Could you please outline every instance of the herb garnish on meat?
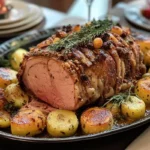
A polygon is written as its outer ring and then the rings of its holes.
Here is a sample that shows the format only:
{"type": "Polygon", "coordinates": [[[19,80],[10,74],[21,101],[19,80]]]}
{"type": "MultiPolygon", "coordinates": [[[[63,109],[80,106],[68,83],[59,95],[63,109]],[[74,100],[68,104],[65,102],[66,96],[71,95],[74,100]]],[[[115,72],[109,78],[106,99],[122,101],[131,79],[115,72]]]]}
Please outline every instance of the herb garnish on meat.
{"type": "Polygon", "coordinates": [[[95,37],[100,35],[111,29],[112,25],[113,27],[113,22],[109,20],[102,20],[104,21],[100,20],[96,21],[97,20],[93,20],[90,25],[84,26],[82,27],[80,32],[73,32],[73,33],[68,35],[68,36],[53,44],[49,46],[49,50],[59,50],[64,49],[68,50],[72,48],[76,48],[75,47],[80,45],[85,44],[93,40],[94,37],[95,39],[95,37]]]}

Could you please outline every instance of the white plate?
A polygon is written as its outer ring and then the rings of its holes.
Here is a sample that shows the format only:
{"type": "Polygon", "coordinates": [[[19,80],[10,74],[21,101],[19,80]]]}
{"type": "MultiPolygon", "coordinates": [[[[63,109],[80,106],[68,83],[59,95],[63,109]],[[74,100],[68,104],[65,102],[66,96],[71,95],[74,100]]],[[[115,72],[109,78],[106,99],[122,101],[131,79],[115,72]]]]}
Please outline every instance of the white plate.
{"type": "Polygon", "coordinates": [[[31,8],[30,10],[29,4],[27,2],[15,0],[16,1],[12,0],[6,0],[6,4],[9,4],[13,6],[13,7],[9,14],[9,17],[5,19],[1,19],[0,22],[0,24],[8,24],[13,23],[17,21],[19,21],[27,17],[28,17],[32,10],[31,8]]]}
{"type": "Polygon", "coordinates": [[[0,31],[0,35],[2,35],[14,33],[23,31],[33,27],[38,24],[42,21],[44,17],[42,13],[40,16],[39,14],[39,17],[35,20],[31,22],[31,23],[17,28],[11,29],[5,31],[5,30],[0,31]]]}
{"type": "Polygon", "coordinates": [[[32,21],[36,20],[39,15],[40,17],[41,12],[42,14],[41,8],[33,4],[30,4],[29,6],[32,11],[32,13],[30,13],[29,17],[26,18],[22,20],[11,24],[1,25],[0,26],[0,30],[5,29],[7,29],[19,27],[27,24],[32,22],[32,21]]]}
{"type": "Polygon", "coordinates": [[[150,21],[143,16],[142,17],[141,10],[142,9],[146,6],[145,5],[144,1],[141,1],[144,3],[138,2],[133,2],[128,4],[124,12],[124,14],[127,20],[136,25],[144,29],[149,30],[150,30],[150,21]]]}

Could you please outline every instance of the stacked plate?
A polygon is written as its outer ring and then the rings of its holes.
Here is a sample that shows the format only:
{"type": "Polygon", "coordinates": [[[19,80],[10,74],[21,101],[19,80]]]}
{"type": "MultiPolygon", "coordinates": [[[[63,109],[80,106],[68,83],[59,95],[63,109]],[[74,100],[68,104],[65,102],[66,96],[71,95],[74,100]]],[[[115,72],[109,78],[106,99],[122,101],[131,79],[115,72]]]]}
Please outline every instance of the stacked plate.
{"type": "Polygon", "coordinates": [[[4,19],[0,19],[0,37],[5,37],[5,36],[17,34],[21,32],[25,31],[34,27],[40,23],[41,23],[44,17],[42,11],[40,7],[36,5],[22,1],[16,0],[6,0],[6,5],[8,4],[12,6],[12,8],[9,14],[8,18],[4,19]]]}

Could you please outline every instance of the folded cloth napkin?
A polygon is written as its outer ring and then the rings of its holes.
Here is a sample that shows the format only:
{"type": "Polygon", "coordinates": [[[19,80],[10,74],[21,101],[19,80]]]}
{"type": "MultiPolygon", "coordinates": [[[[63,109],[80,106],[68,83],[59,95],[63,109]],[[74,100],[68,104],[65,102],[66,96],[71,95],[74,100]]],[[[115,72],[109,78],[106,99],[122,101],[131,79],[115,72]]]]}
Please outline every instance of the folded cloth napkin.
{"type": "Polygon", "coordinates": [[[134,140],[126,149],[127,150],[150,150],[150,127],[148,127],[145,131],[134,140]]]}

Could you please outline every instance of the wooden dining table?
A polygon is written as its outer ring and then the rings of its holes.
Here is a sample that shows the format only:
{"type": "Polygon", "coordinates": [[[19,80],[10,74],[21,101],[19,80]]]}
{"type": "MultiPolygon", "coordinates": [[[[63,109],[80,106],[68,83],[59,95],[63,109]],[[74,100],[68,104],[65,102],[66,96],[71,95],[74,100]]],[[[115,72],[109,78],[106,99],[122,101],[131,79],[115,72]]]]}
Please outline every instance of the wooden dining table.
{"type": "MultiPolygon", "coordinates": [[[[25,150],[32,149],[48,149],[52,150],[59,149],[64,150],[68,149],[73,150],[81,150],[79,149],[86,150],[125,150],[127,146],[143,132],[150,124],[150,122],[135,128],[118,133],[104,137],[100,138],[94,138],[96,139],[82,141],[65,143],[37,143],[27,142],[23,142],[7,139],[3,137],[0,137],[0,150],[13,149],[25,150]]],[[[44,14],[45,16],[45,20],[35,28],[33,29],[35,30],[44,29],[53,27],[56,23],[61,21],[62,20],[66,19],[66,14],[61,12],[57,12],[48,8],[43,8],[45,12],[44,14]],[[51,20],[49,16],[48,18],[46,15],[50,14],[52,13],[57,16],[57,20],[51,20]]],[[[133,25],[126,20],[123,13],[123,9],[121,8],[115,7],[111,9],[111,14],[120,18],[120,23],[125,26],[127,26],[133,29],[133,30],[143,34],[148,35],[149,33],[148,31],[144,30],[133,25]]],[[[0,42],[2,43],[10,39],[11,38],[0,38],[0,42]]]]}

